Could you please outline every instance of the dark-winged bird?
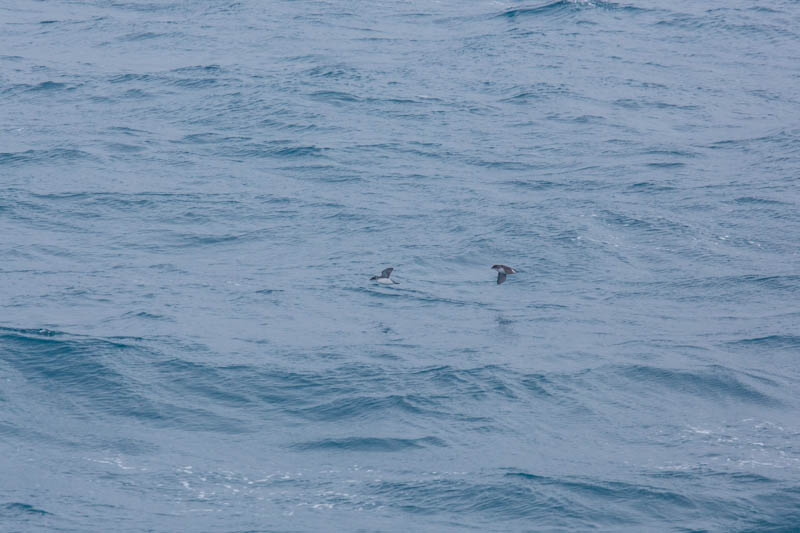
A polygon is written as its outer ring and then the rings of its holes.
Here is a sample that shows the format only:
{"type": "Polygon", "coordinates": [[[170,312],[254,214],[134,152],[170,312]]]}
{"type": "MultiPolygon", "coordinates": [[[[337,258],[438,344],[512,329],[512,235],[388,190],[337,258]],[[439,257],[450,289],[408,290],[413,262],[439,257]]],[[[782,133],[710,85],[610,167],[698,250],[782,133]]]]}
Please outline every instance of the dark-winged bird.
{"type": "Polygon", "coordinates": [[[507,275],[517,273],[516,270],[508,266],[495,264],[491,268],[498,272],[497,283],[498,285],[506,281],[507,275]]]}
{"type": "Polygon", "coordinates": [[[383,270],[379,276],[374,276],[369,279],[378,283],[390,285],[391,284],[395,284],[399,283],[390,278],[393,268],[390,267],[383,270]]]}

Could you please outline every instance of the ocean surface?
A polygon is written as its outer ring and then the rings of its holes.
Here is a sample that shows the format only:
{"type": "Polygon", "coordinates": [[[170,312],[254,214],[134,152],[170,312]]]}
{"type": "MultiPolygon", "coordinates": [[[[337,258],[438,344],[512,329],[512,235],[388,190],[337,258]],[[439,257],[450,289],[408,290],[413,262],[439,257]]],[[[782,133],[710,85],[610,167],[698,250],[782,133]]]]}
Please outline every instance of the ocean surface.
{"type": "Polygon", "coordinates": [[[800,532],[800,4],[795,0],[568,1],[55,0],[0,3],[0,532],[165,532],[460,531],[800,532]],[[387,288],[368,280],[389,266],[399,284],[387,288]],[[497,286],[495,262],[519,269],[497,286]]]}

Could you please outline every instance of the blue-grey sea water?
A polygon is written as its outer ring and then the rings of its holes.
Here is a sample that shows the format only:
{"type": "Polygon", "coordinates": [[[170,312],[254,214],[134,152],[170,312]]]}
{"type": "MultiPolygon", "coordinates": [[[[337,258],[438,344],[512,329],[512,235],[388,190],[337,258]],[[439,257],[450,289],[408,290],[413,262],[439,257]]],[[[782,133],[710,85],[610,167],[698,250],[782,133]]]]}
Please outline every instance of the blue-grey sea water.
{"type": "Polygon", "coordinates": [[[800,532],[800,5],[796,0],[622,1],[95,0],[7,1],[0,2],[0,532],[610,531],[800,532]],[[368,280],[389,266],[398,285],[384,287],[368,280]],[[508,264],[519,271],[497,286],[494,263],[508,264]]]}

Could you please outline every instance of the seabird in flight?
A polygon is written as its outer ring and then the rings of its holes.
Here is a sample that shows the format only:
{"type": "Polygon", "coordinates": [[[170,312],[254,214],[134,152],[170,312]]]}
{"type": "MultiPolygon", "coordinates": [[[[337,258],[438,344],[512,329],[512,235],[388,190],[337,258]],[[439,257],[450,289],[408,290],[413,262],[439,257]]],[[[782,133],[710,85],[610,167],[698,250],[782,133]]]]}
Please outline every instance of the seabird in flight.
{"type": "Polygon", "coordinates": [[[509,266],[496,264],[490,267],[498,272],[497,283],[498,285],[506,281],[507,275],[517,273],[517,271],[509,266]]]}
{"type": "Polygon", "coordinates": [[[390,285],[399,283],[390,278],[393,268],[390,267],[383,270],[379,276],[374,276],[369,279],[377,282],[377,283],[390,285]]]}

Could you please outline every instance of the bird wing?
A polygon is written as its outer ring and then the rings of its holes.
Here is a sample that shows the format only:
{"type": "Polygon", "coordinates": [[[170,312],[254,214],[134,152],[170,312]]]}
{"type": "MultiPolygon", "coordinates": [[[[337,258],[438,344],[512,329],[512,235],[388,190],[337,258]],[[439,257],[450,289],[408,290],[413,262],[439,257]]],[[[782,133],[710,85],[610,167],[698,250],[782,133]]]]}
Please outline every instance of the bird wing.
{"type": "Polygon", "coordinates": [[[383,270],[381,274],[381,277],[387,278],[390,277],[391,274],[393,270],[394,269],[390,267],[383,270]]]}
{"type": "Polygon", "coordinates": [[[502,282],[506,281],[507,275],[503,272],[498,272],[497,283],[498,285],[504,283],[502,282]]]}

